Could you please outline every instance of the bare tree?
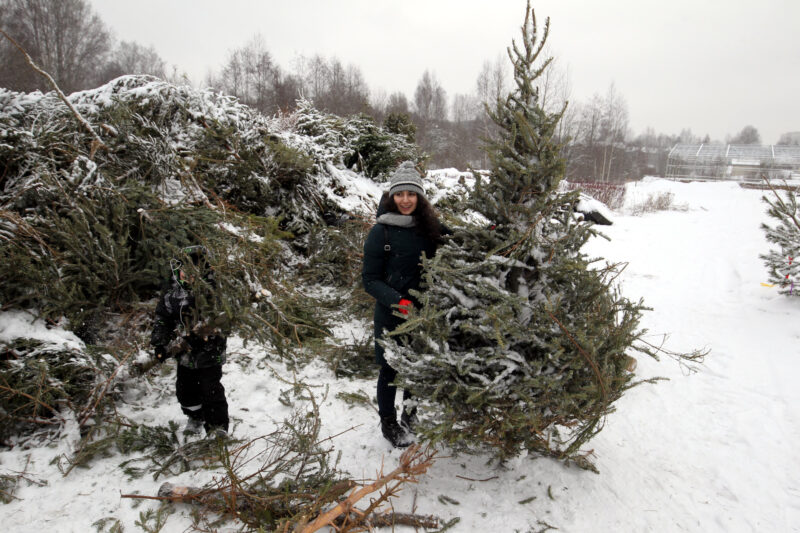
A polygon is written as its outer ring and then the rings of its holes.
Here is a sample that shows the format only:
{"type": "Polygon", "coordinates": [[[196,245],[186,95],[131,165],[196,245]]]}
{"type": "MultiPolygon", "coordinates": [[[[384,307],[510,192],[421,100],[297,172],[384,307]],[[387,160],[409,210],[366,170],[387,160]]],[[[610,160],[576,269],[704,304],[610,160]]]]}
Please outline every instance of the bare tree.
{"type": "MultiPolygon", "coordinates": [[[[486,112],[486,106],[493,110],[499,101],[505,97],[507,92],[506,86],[509,77],[506,57],[499,54],[494,61],[485,60],[476,80],[476,86],[475,94],[481,108],[479,114],[478,127],[473,135],[483,139],[491,139],[495,134],[498,128],[486,112]]],[[[480,150],[476,160],[481,161],[477,164],[483,168],[488,164],[485,153],[480,150]]],[[[478,144],[474,143],[477,149],[478,144]]]]}
{"type": "Polygon", "coordinates": [[[479,100],[493,108],[498,99],[505,97],[507,92],[506,87],[509,74],[506,65],[507,62],[503,56],[498,55],[493,62],[488,60],[484,61],[480,72],[476,81],[476,93],[479,100]]]}
{"type": "Polygon", "coordinates": [[[339,59],[334,57],[329,61],[328,76],[326,82],[326,87],[324,93],[317,97],[318,103],[322,108],[333,112],[334,109],[341,109],[344,105],[344,101],[346,97],[348,82],[346,68],[339,59]]]}
{"type": "Polygon", "coordinates": [[[372,111],[377,122],[381,122],[386,114],[387,104],[388,106],[389,97],[385,89],[381,88],[370,92],[369,104],[372,111]]]}
{"type": "Polygon", "coordinates": [[[327,81],[329,78],[329,68],[327,60],[320,55],[316,55],[308,59],[302,56],[297,59],[297,64],[295,68],[296,75],[302,82],[304,96],[313,101],[325,93],[327,89],[327,81]]]}
{"type": "Polygon", "coordinates": [[[408,100],[406,96],[401,92],[393,92],[389,97],[388,103],[386,109],[388,114],[392,112],[399,113],[403,113],[407,114],[410,112],[410,108],[408,100]]]}
{"type": "Polygon", "coordinates": [[[296,68],[297,78],[302,84],[302,92],[304,96],[314,102],[315,106],[326,111],[341,115],[351,115],[366,111],[370,108],[369,89],[359,68],[352,64],[345,66],[338,58],[334,57],[329,60],[318,54],[309,59],[299,57],[296,68]]]}
{"type": "Polygon", "coordinates": [[[297,77],[290,75],[284,75],[276,78],[276,84],[274,88],[275,92],[275,104],[278,109],[285,111],[292,109],[296,104],[302,93],[302,81],[297,77]]]}
{"type": "Polygon", "coordinates": [[[781,135],[777,144],[779,145],[800,146],[800,132],[786,132],[781,135]]]}
{"type": "Polygon", "coordinates": [[[351,64],[346,67],[336,58],[332,58],[329,63],[327,85],[324,93],[315,99],[315,103],[324,110],[341,115],[351,115],[368,110],[369,91],[359,68],[351,64]]]}
{"type": "Polygon", "coordinates": [[[606,181],[611,180],[612,173],[619,158],[620,149],[624,150],[624,144],[628,131],[629,120],[628,115],[627,103],[615,88],[613,82],[609,87],[603,104],[601,127],[601,136],[603,143],[603,152],[601,180],[606,181]]]}
{"type": "Polygon", "coordinates": [[[487,104],[494,103],[491,97],[490,85],[490,79],[491,65],[489,61],[485,61],[483,64],[476,80],[476,96],[482,103],[487,104]]]}
{"type": "MultiPolygon", "coordinates": [[[[67,93],[96,86],[100,80],[111,50],[111,37],[100,17],[95,14],[86,0],[2,0],[0,6],[4,28],[27,52],[39,66],[48,72],[63,90],[67,93]]],[[[26,67],[19,53],[5,42],[0,49],[0,85],[18,91],[48,90],[46,84],[26,67]]]]}
{"type": "Polygon", "coordinates": [[[628,134],[628,115],[627,104],[612,83],[604,97],[596,93],[590,100],[576,109],[577,121],[574,128],[574,139],[569,148],[570,157],[568,175],[581,179],[591,179],[611,181],[625,174],[624,163],[624,156],[626,152],[626,138],[628,134]]]}
{"type": "Polygon", "coordinates": [[[452,119],[456,124],[476,120],[484,111],[481,103],[476,96],[467,94],[456,94],[453,98],[451,109],[451,115],[452,119]]]}
{"type": "Polygon", "coordinates": [[[568,69],[563,67],[558,59],[553,55],[549,43],[543,50],[543,55],[551,59],[550,65],[537,80],[538,82],[537,87],[539,91],[539,101],[542,108],[549,113],[559,113],[570,98],[572,88],[568,69]]]}
{"type": "Polygon", "coordinates": [[[577,128],[574,140],[571,146],[571,166],[568,170],[568,175],[580,179],[600,177],[596,162],[596,146],[600,144],[600,128],[602,109],[602,98],[596,93],[590,100],[582,104],[573,106],[577,116],[577,128]]]}
{"type": "Polygon", "coordinates": [[[263,112],[273,112],[275,107],[275,86],[280,78],[280,72],[278,66],[273,61],[271,56],[266,47],[263,37],[256,35],[245,47],[238,50],[238,59],[242,62],[245,84],[241,96],[244,102],[263,112]]]}
{"type": "Polygon", "coordinates": [[[224,92],[236,96],[244,103],[265,113],[274,113],[280,108],[292,104],[299,94],[300,84],[296,78],[285,76],[268,51],[262,36],[256,35],[244,46],[230,52],[227,62],[218,77],[210,76],[209,85],[224,92]]]}
{"type": "Polygon", "coordinates": [[[426,70],[423,74],[416,88],[414,97],[416,112],[423,124],[433,121],[442,121],[447,120],[447,103],[446,92],[439,82],[435,75],[426,70]]]}
{"type": "Polygon", "coordinates": [[[757,129],[751,125],[747,125],[736,135],[730,139],[730,144],[736,144],[757,145],[761,144],[761,138],[757,129]]]}
{"type": "Polygon", "coordinates": [[[166,65],[164,61],[153,47],[145,47],[135,42],[122,41],[113,52],[110,60],[103,72],[103,79],[109,80],[125,74],[145,74],[155,76],[165,80],[167,76],[166,65]]]}
{"type": "Polygon", "coordinates": [[[680,133],[678,139],[679,142],[685,144],[691,144],[700,142],[700,137],[693,134],[690,128],[683,128],[680,133]]]}
{"type": "Polygon", "coordinates": [[[561,153],[568,168],[571,166],[572,150],[573,145],[570,141],[578,132],[579,119],[578,106],[574,105],[568,105],[572,89],[569,70],[561,64],[559,60],[552,52],[551,48],[548,43],[543,50],[543,55],[551,60],[549,66],[537,80],[537,86],[540,104],[545,111],[550,114],[561,113],[561,119],[557,125],[555,135],[560,142],[566,143],[561,153]]]}
{"type": "Polygon", "coordinates": [[[233,51],[229,55],[227,63],[223,67],[219,78],[212,78],[211,86],[233,95],[237,95],[242,94],[245,90],[246,80],[245,68],[241,60],[237,51],[233,51]]]}

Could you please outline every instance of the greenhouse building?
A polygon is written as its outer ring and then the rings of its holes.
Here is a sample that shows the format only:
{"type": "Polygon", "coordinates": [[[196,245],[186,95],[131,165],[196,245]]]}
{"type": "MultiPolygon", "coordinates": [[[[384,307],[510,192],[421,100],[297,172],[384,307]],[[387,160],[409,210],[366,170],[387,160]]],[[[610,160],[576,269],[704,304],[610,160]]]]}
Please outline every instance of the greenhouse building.
{"type": "Polygon", "coordinates": [[[670,152],[668,157],[665,177],[669,179],[710,180],[731,180],[755,182],[760,181],[764,178],[773,179],[789,179],[800,176],[800,146],[772,145],[763,146],[759,145],[691,144],[676,144],[670,152]]]}

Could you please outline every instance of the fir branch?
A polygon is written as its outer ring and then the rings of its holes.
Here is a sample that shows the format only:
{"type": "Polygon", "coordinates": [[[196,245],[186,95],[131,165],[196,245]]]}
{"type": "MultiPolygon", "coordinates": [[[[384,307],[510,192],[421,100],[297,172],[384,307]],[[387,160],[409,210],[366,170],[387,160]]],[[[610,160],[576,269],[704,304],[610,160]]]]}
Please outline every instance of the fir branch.
{"type": "Polygon", "coordinates": [[[600,370],[596,362],[580,345],[574,338],[568,329],[553,315],[551,311],[547,310],[547,313],[550,317],[560,328],[575,347],[584,358],[590,366],[595,374],[602,393],[602,397],[604,401],[608,401],[608,391],[607,386],[600,370]]]}
{"type": "Polygon", "coordinates": [[[696,364],[701,364],[710,352],[710,348],[696,349],[688,353],[678,352],[664,348],[669,335],[663,333],[661,341],[658,345],[645,340],[641,335],[636,340],[643,345],[634,347],[641,352],[645,353],[657,360],[659,354],[663,354],[679,362],[682,368],[686,368],[689,373],[695,373],[698,369],[696,364]]]}
{"type": "Polygon", "coordinates": [[[91,415],[96,412],[98,406],[107,393],[110,386],[113,382],[121,368],[123,367],[129,358],[133,355],[134,351],[129,351],[118,364],[106,381],[103,384],[103,389],[96,397],[92,405],[87,405],[78,417],[79,419],[79,427],[83,427],[86,423],[91,415]]]}
{"type": "Polygon", "coordinates": [[[4,385],[0,384],[0,390],[4,390],[10,393],[10,397],[17,395],[30,399],[35,405],[43,407],[49,411],[54,415],[58,415],[58,410],[52,407],[46,403],[41,400],[41,394],[35,397],[23,391],[15,389],[9,386],[7,381],[3,378],[6,384],[4,385]]]}
{"type": "MultiPolygon", "coordinates": [[[[774,195],[781,207],[783,212],[790,218],[796,227],[800,230],[800,221],[795,214],[790,211],[792,211],[784,202],[780,195],[774,187],[771,182],[766,176],[762,174],[762,178],[765,182],[774,195]]],[[[774,206],[775,205],[768,201],[767,202],[774,206]]]]}

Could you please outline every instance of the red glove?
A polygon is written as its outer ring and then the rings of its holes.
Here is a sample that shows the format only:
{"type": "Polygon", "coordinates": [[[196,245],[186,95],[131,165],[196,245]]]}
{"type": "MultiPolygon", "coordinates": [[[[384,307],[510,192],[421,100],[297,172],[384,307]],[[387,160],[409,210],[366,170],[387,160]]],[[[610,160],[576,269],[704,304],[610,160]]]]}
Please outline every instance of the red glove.
{"type": "Polygon", "coordinates": [[[163,363],[167,359],[166,352],[166,347],[162,346],[155,346],[154,349],[154,356],[155,360],[159,363],[163,363]]]}
{"type": "Polygon", "coordinates": [[[399,305],[399,312],[404,315],[408,315],[409,310],[413,307],[413,303],[409,300],[404,298],[402,299],[401,299],[398,305],[399,305]]]}

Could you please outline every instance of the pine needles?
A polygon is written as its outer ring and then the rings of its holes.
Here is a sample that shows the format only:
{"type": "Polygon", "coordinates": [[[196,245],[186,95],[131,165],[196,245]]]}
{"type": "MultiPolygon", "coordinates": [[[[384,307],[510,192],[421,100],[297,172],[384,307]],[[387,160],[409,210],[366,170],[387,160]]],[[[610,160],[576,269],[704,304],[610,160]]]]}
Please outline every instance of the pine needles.
{"type": "Polygon", "coordinates": [[[764,178],[772,194],[763,197],[763,201],[769,206],[768,213],[772,219],[772,225],[762,224],[768,242],[774,246],[768,253],[760,256],[768,270],[770,282],[779,286],[781,293],[790,296],[800,296],[800,228],[800,208],[798,208],[798,192],[784,185],[785,190],[781,191],[768,180],[764,178]]]}
{"type": "Polygon", "coordinates": [[[78,350],[54,346],[37,340],[18,338],[8,345],[0,345],[2,356],[0,363],[0,438],[4,440],[16,435],[29,436],[40,430],[47,434],[57,433],[68,419],[101,412],[111,403],[111,398],[106,396],[102,384],[109,379],[118,367],[117,362],[107,354],[97,351],[82,352],[78,350]]]}

